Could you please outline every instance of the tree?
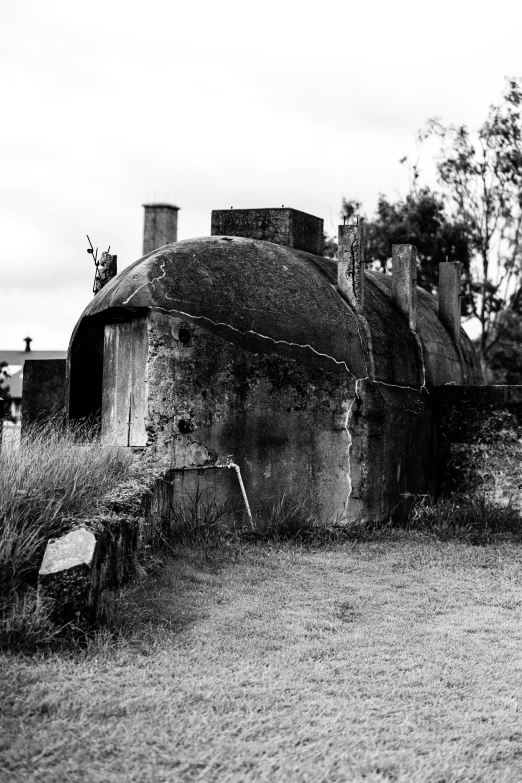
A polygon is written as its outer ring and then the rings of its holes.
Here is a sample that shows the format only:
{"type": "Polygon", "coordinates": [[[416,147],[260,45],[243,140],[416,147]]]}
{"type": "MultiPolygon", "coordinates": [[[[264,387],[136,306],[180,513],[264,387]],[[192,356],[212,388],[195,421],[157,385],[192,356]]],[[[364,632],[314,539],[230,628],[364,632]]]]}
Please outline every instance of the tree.
{"type": "Polygon", "coordinates": [[[472,294],[470,301],[471,311],[480,324],[479,354],[486,381],[488,380],[488,363],[499,343],[507,336],[519,317],[522,300],[522,256],[521,252],[522,210],[522,126],[520,112],[522,100],[522,78],[507,79],[501,102],[490,107],[485,122],[475,131],[471,131],[464,125],[444,125],[436,118],[429,120],[425,129],[418,135],[421,141],[430,137],[438,139],[439,148],[436,158],[438,177],[451,218],[466,227],[472,258],[469,274],[468,287],[472,294]]]}
{"type": "MultiPolygon", "coordinates": [[[[462,267],[464,283],[469,279],[470,253],[466,226],[457,220],[450,219],[446,213],[443,199],[426,187],[418,190],[414,187],[407,197],[392,204],[384,195],[380,194],[375,216],[368,220],[361,213],[361,203],[353,200],[349,201],[343,199],[342,216],[350,221],[357,217],[365,220],[366,232],[366,257],[371,267],[386,272],[391,257],[393,244],[414,244],[418,251],[418,285],[433,293],[437,291],[438,283],[438,264],[442,261],[459,261],[462,267]]],[[[471,294],[464,285],[463,308],[463,315],[469,314],[471,294]]]]}

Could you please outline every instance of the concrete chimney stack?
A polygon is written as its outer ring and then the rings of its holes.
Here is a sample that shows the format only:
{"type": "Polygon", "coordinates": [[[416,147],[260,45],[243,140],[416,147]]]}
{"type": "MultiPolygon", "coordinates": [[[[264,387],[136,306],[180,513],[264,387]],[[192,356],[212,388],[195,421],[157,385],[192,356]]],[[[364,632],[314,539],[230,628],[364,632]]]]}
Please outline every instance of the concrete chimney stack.
{"type": "Polygon", "coordinates": [[[460,340],[461,290],[461,274],[460,263],[456,262],[441,262],[439,265],[439,319],[443,322],[450,332],[455,342],[458,344],[460,340]]]}
{"type": "Polygon", "coordinates": [[[345,297],[356,312],[362,313],[364,306],[364,229],[361,221],[356,225],[344,225],[338,227],[338,286],[340,291],[345,297]]]}
{"type": "Polygon", "coordinates": [[[172,205],[163,203],[143,204],[145,210],[144,223],[143,250],[143,255],[146,255],[156,249],[163,246],[177,241],[177,223],[179,207],[172,205]]]}
{"type": "Polygon", "coordinates": [[[417,250],[415,246],[407,244],[392,245],[392,299],[407,319],[411,330],[416,331],[417,301],[417,250]]]}

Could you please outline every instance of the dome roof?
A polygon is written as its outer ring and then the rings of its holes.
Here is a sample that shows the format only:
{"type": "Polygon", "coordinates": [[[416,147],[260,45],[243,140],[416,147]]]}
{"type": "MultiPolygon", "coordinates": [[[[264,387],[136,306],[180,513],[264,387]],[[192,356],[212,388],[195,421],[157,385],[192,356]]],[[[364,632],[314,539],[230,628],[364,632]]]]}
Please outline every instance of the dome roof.
{"type": "Polygon", "coordinates": [[[391,301],[391,276],[372,272],[366,272],[364,319],[357,315],[337,290],[337,265],[334,261],[281,245],[239,237],[213,236],[186,240],[161,247],[127,267],[99,292],[85,310],[76,328],[71,345],[84,318],[111,322],[151,309],[193,319],[201,326],[256,352],[277,352],[331,371],[349,371],[356,378],[370,377],[385,383],[414,386],[450,383],[478,383],[480,375],[471,343],[462,329],[460,347],[456,346],[446,328],[438,319],[436,298],[418,288],[418,333],[423,351],[404,318],[391,301]]]}

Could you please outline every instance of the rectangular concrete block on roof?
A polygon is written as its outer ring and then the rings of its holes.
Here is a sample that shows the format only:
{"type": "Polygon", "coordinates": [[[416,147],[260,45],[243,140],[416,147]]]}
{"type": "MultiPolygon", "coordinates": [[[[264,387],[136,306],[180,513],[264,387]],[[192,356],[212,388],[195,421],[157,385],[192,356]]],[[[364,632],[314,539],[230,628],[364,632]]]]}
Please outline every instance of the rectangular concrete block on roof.
{"type": "Polygon", "coordinates": [[[294,209],[281,207],[283,208],[212,210],[211,234],[235,236],[267,241],[305,251],[317,255],[322,255],[324,244],[323,219],[294,209]]]}
{"type": "Polygon", "coordinates": [[[179,208],[175,205],[163,203],[143,204],[145,210],[144,217],[143,254],[144,256],[158,248],[177,241],[177,215],[179,208]]]}

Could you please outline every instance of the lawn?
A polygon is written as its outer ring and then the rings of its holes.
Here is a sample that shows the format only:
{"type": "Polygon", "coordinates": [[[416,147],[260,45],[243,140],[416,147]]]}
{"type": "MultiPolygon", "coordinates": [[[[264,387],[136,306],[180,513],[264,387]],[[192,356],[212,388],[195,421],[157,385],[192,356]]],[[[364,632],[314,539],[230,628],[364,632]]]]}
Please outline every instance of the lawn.
{"type": "Polygon", "coordinates": [[[406,537],[402,540],[341,544],[313,549],[293,544],[236,545],[224,550],[179,549],[158,574],[123,592],[114,610],[123,627],[117,642],[103,634],[86,651],[33,657],[10,654],[1,658],[0,780],[4,783],[141,783],[171,781],[268,782],[407,781],[436,783],[522,781],[522,570],[520,545],[474,547],[459,543],[430,543],[406,537]]]}

